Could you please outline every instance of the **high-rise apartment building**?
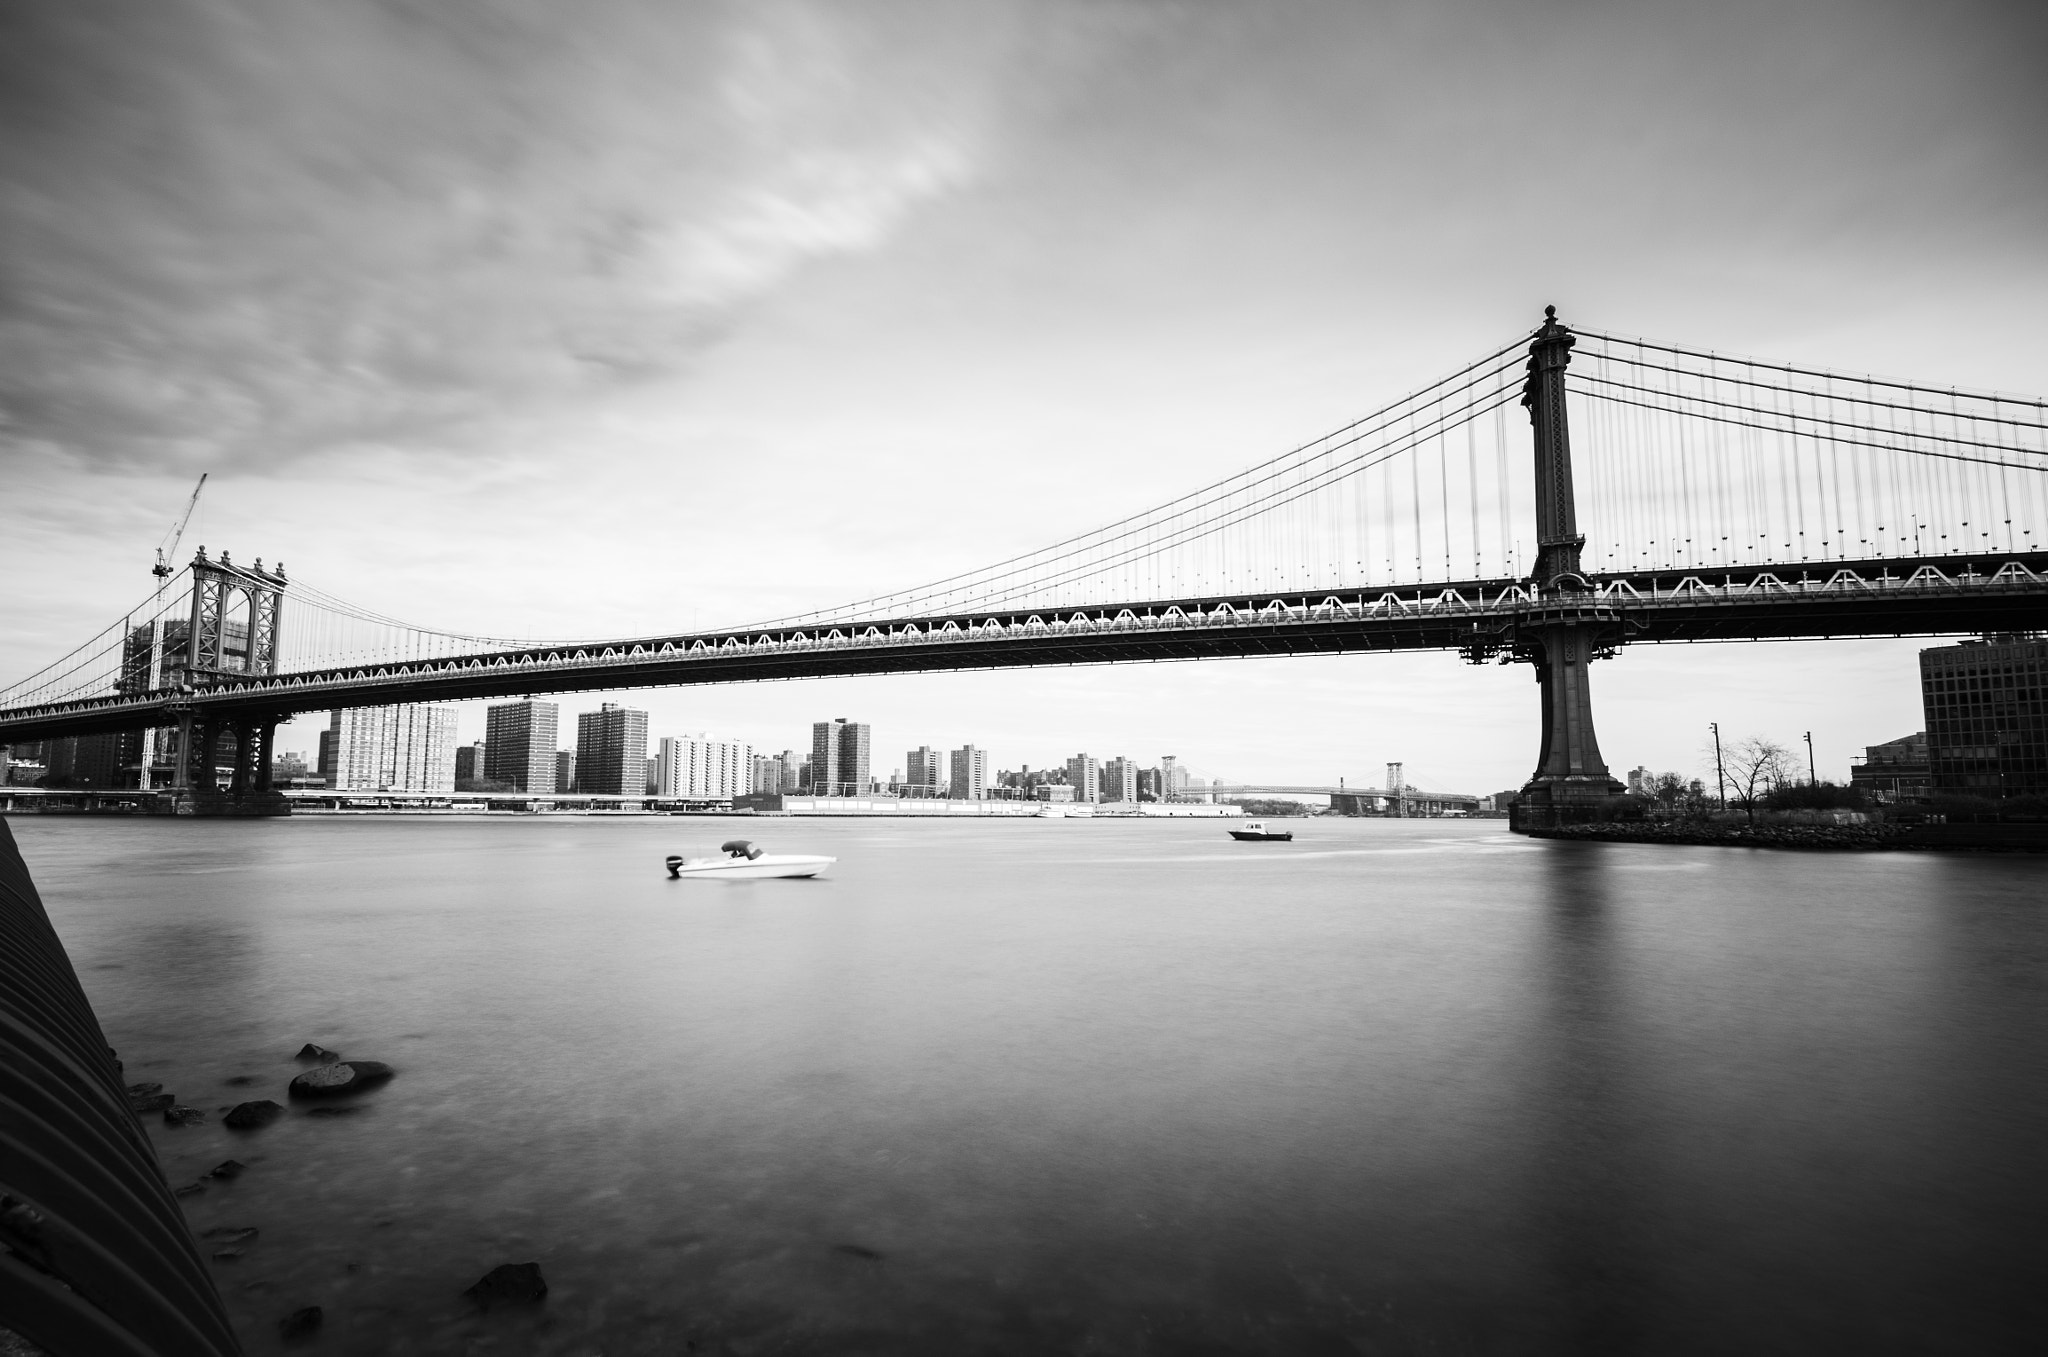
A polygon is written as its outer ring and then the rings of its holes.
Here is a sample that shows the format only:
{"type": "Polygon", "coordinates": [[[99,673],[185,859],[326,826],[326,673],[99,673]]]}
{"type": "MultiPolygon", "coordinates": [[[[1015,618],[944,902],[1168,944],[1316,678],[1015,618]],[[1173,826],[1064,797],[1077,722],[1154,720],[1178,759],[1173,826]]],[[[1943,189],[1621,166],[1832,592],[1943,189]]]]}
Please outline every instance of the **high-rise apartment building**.
{"type": "Polygon", "coordinates": [[[1177,756],[1162,756],[1160,769],[1162,800],[1179,800],[1188,790],[1189,775],[1187,769],[1179,764],[1177,756]]]}
{"type": "MultiPolygon", "coordinates": [[[[126,777],[123,766],[124,736],[119,731],[100,734],[58,737],[44,742],[44,755],[47,768],[47,785],[55,787],[115,788],[134,784],[126,777]]],[[[228,742],[221,741],[222,748],[232,748],[228,742]]]]}
{"type": "Polygon", "coordinates": [[[904,781],[910,796],[934,796],[950,792],[950,775],[945,755],[929,746],[921,746],[906,753],[906,769],[904,781]]]}
{"type": "Polygon", "coordinates": [[[842,733],[840,748],[840,771],[842,782],[848,786],[852,795],[865,795],[872,791],[871,764],[871,727],[863,723],[848,723],[842,733]]]}
{"type": "Polygon", "coordinates": [[[437,792],[451,792],[455,789],[457,712],[453,707],[406,704],[396,706],[337,710],[330,716],[328,752],[332,764],[327,784],[338,790],[437,792]]]}
{"type": "Polygon", "coordinates": [[[693,736],[663,737],[659,742],[658,765],[658,793],[661,797],[700,800],[730,800],[756,790],[773,791],[777,787],[752,785],[756,761],[749,743],[713,739],[701,734],[693,736]]]}
{"type": "Polygon", "coordinates": [[[981,800],[987,798],[988,776],[988,752],[971,745],[950,752],[949,798],[959,800],[981,800]]]}
{"type": "Polygon", "coordinates": [[[1106,802],[1135,802],[1139,800],[1139,770],[1134,761],[1127,757],[1118,757],[1109,760],[1103,764],[1101,772],[1101,799],[1106,802]]]}
{"type": "Polygon", "coordinates": [[[627,796],[645,795],[647,756],[647,712],[603,702],[599,711],[579,713],[576,758],[577,785],[580,793],[627,796]]]}
{"type": "Polygon", "coordinates": [[[835,793],[839,778],[839,731],[846,724],[843,717],[837,721],[813,723],[811,755],[807,763],[809,774],[808,790],[815,795],[830,795],[835,793]]]}
{"type": "Polygon", "coordinates": [[[556,791],[555,779],[559,710],[556,704],[531,699],[491,706],[486,713],[485,778],[508,784],[516,791],[547,795],[556,791]]]}
{"type": "Polygon", "coordinates": [[[870,778],[870,728],[867,724],[850,722],[844,717],[814,724],[811,757],[811,790],[815,795],[828,796],[862,795],[868,793],[870,778]]]}
{"type": "Polygon", "coordinates": [[[1067,782],[1073,789],[1073,799],[1078,802],[1094,803],[1101,801],[1100,766],[1098,760],[1082,752],[1069,758],[1066,763],[1067,782]]]}
{"type": "Polygon", "coordinates": [[[576,790],[575,774],[576,754],[575,750],[557,750],[555,756],[555,789],[557,793],[567,793],[576,790]]]}
{"type": "Polygon", "coordinates": [[[752,762],[751,790],[756,793],[789,794],[799,790],[799,770],[801,762],[791,750],[777,755],[756,755],[752,762]]]}
{"type": "Polygon", "coordinates": [[[2048,794],[2048,639],[2024,633],[1998,635],[1957,645],[1923,650],[1919,654],[1932,791],[1994,798],[2048,794]]]}
{"type": "MultiPolygon", "coordinates": [[[[457,747],[455,758],[455,778],[458,785],[479,780],[484,776],[485,750],[481,743],[457,747]]],[[[321,773],[325,774],[327,759],[323,745],[321,773]]]]}

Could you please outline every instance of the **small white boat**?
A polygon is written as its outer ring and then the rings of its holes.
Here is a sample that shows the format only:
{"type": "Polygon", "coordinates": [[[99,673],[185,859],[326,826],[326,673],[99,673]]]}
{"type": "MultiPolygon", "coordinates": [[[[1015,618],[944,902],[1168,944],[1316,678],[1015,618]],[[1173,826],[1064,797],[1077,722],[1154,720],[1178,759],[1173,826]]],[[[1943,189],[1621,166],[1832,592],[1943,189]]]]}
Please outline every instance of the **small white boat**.
{"type": "Polygon", "coordinates": [[[712,858],[687,858],[672,854],[665,859],[670,878],[756,879],[812,877],[836,861],[835,857],[807,855],[781,855],[767,854],[746,840],[732,840],[722,844],[720,851],[727,856],[712,858]]]}

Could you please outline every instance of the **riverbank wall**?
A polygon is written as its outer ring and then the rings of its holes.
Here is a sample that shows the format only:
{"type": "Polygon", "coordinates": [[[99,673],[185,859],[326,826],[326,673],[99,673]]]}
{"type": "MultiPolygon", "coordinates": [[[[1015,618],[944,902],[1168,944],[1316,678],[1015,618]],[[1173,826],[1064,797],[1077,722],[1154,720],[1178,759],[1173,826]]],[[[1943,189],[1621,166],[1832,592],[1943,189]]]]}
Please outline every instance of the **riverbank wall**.
{"type": "Polygon", "coordinates": [[[50,1353],[184,1354],[188,1357],[229,1357],[242,1351],[216,1287],[137,1114],[132,1095],[8,828],[0,820],[0,1110],[0,1168],[6,1179],[0,1233],[6,1256],[0,1268],[0,1321],[7,1331],[50,1353]]]}
{"type": "Polygon", "coordinates": [[[1828,851],[1933,850],[1937,849],[2048,852],[2048,824],[1992,823],[1899,824],[1878,822],[1859,824],[1733,824],[1703,821],[1640,821],[1574,825],[1528,831],[1529,837],[1627,843],[1726,846],[1828,851]]]}

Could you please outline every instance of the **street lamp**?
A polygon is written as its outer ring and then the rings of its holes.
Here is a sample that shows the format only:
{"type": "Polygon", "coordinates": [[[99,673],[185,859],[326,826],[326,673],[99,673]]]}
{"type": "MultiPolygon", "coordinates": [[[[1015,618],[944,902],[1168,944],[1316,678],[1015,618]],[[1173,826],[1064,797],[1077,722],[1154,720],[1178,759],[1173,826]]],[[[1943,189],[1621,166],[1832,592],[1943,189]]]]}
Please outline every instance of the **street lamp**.
{"type": "Polygon", "coordinates": [[[1716,756],[1717,792],[1720,809],[1726,811],[1725,780],[1717,722],[1710,722],[1710,729],[1713,733],[1714,744],[1716,756]]]}

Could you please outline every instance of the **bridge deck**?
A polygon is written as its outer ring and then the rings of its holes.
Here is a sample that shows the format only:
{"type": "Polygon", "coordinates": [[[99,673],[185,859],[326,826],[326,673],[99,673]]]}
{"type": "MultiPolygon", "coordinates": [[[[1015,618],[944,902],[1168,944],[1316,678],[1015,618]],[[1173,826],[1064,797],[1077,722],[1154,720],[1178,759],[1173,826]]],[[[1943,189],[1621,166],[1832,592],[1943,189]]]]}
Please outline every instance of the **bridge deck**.
{"type": "Polygon", "coordinates": [[[505,651],[223,679],[197,692],[114,693],[0,712],[0,744],[167,723],[179,711],[262,720],[313,710],[551,693],[865,674],[1459,648],[1476,658],[1497,652],[1525,628],[1565,618],[1605,627],[1615,643],[1974,634],[2048,628],[2048,552],[1989,555],[1595,575],[1590,592],[1545,593],[1524,580],[1475,580],[1335,593],[1288,592],[1037,611],[1018,610],[655,637],[575,646],[540,645],[505,651]]]}

